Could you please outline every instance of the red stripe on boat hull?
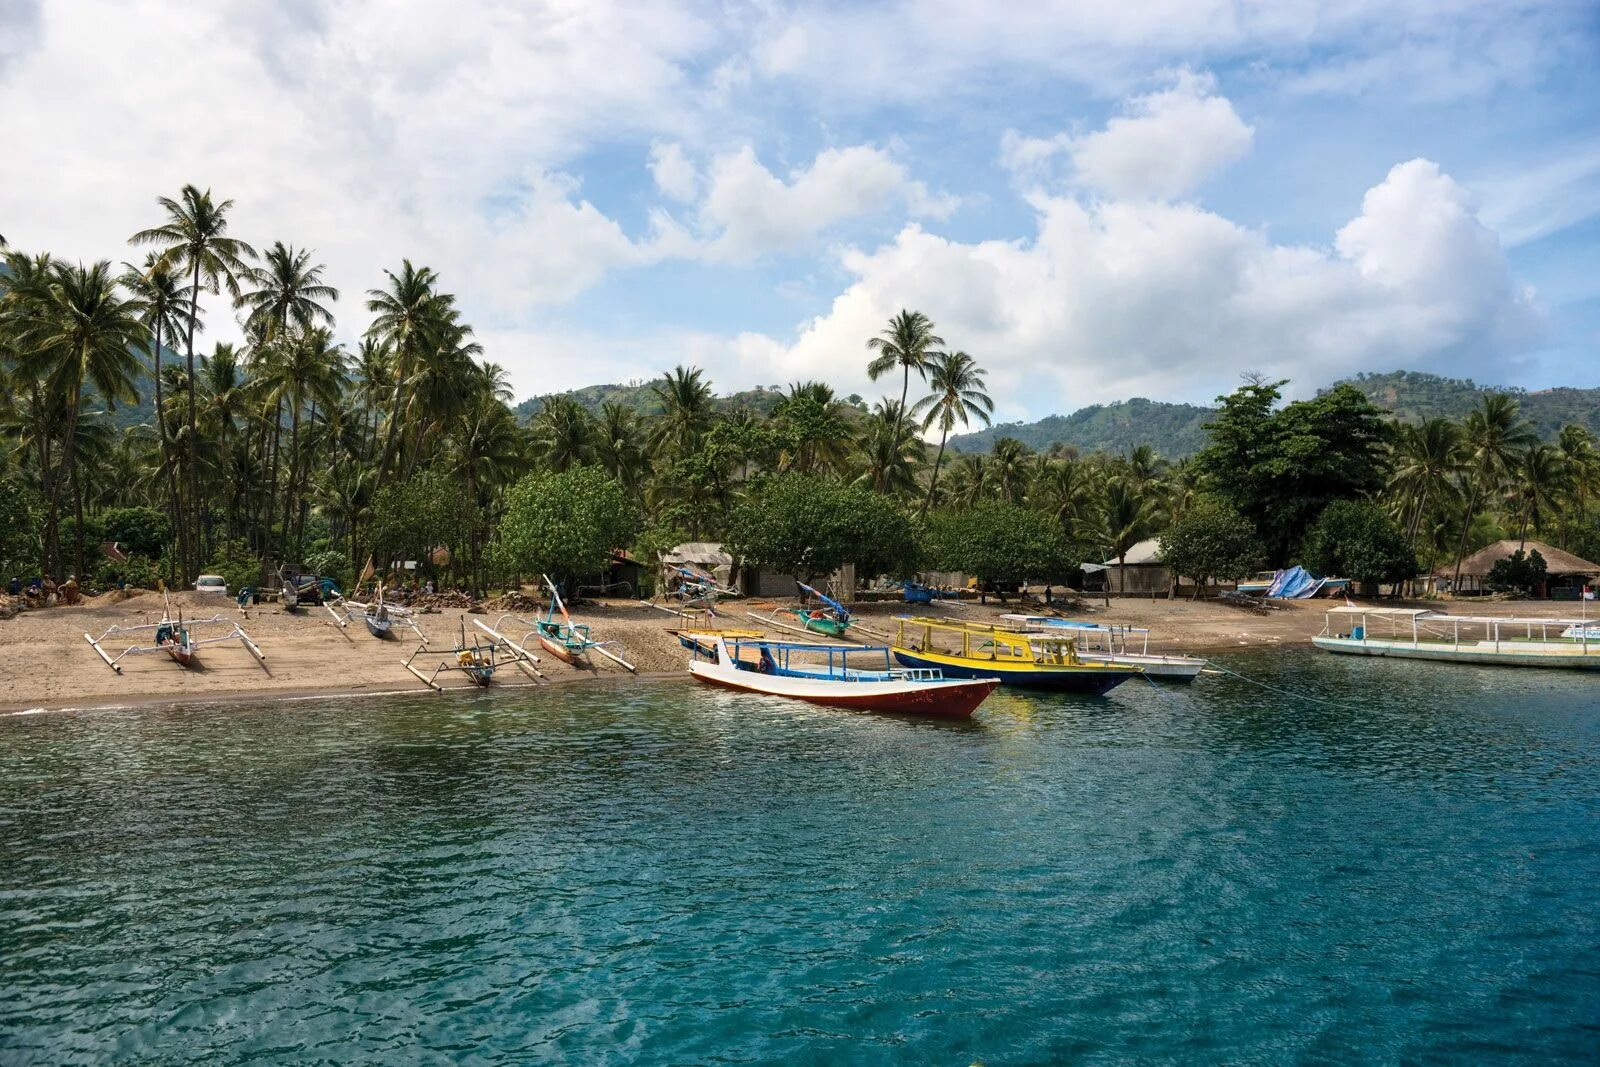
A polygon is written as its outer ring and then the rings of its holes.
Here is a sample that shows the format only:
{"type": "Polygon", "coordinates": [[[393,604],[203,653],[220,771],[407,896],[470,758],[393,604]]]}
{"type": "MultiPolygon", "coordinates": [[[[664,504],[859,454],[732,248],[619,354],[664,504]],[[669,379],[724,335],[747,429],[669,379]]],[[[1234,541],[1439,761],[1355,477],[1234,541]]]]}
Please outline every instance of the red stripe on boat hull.
{"type": "Polygon", "coordinates": [[[1000,683],[996,680],[980,680],[962,683],[947,683],[912,692],[877,695],[850,695],[808,696],[796,694],[770,693],[760,689],[737,684],[725,678],[697,673],[693,676],[702,681],[738,691],[796,699],[818,705],[857,711],[956,719],[967,719],[1000,683]]]}

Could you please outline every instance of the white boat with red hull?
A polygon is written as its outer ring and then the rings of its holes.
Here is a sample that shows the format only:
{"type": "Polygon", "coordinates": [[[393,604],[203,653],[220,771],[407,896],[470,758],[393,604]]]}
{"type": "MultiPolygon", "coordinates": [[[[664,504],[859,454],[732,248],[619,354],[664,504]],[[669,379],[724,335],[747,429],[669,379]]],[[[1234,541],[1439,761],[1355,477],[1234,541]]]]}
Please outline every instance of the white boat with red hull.
{"type": "Polygon", "coordinates": [[[689,645],[696,655],[689,665],[690,674],[700,681],[742,691],[801,700],[811,703],[857,711],[957,719],[967,719],[999,684],[998,679],[949,679],[937,670],[894,667],[888,647],[796,644],[744,638],[731,639],[715,631],[703,631],[689,645]]]}

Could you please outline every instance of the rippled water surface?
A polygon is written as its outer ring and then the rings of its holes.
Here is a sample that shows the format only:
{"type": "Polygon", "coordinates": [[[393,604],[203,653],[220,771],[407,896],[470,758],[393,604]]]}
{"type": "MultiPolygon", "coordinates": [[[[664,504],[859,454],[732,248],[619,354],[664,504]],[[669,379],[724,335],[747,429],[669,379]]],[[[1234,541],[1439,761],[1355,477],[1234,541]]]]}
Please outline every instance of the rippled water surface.
{"type": "Polygon", "coordinates": [[[695,688],[689,682],[474,696],[40,714],[0,718],[0,1062],[397,1060],[1024,1064],[1052,1061],[1529,1061],[1594,1059],[1600,1043],[1600,679],[1557,673],[1343,660],[1298,652],[1225,660],[1250,675],[1351,706],[1299,703],[1229,678],[1204,678],[1189,690],[1127,684],[1105,699],[997,694],[968,726],[864,717],[695,688]]]}

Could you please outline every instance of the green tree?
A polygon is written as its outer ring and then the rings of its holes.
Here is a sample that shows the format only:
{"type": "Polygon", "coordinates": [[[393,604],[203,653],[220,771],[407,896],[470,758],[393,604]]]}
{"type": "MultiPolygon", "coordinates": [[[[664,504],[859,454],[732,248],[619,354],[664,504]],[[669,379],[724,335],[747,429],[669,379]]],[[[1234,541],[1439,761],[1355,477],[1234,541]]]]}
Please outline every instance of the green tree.
{"type": "Polygon", "coordinates": [[[606,569],[613,549],[630,545],[641,528],[636,507],[621,483],[596,466],[578,466],[562,472],[543,471],[526,476],[509,491],[506,511],[499,527],[498,551],[502,566],[523,575],[545,573],[562,582],[606,569]]]}
{"type": "Polygon", "coordinates": [[[910,372],[915,371],[924,379],[935,351],[944,344],[943,339],[933,333],[934,325],[922,312],[903,310],[890,319],[887,327],[877,336],[867,340],[867,349],[878,354],[867,365],[869,377],[874,381],[898,368],[902,371],[903,382],[898,411],[903,421],[906,414],[910,372]]]}
{"type": "Polygon", "coordinates": [[[1160,559],[1177,575],[1190,577],[1197,585],[1197,597],[1213,581],[1236,581],[1258,570],[1265,558],[1265,551],[1250,521],[1225,502],[1209,497],[1201,497],[1178,516],[1161,536],[1160,559]]]}
{"type": "Polygon", "coordinates": [[[791,473],[762,478],[728,517],[728,546],[745,564],[806,578],[830,574],[846,563],[855,565],[862,576],[885,574],[904,576],[917,569],[917,539],[911,519],[889,498],[861,486],[843,484],[833,479],[791,473]]]}
{"type": "Polygon", "coordinates": [[[1495,561],[1485,579],[1485,587],[1491,591],[1531,595],[1547,578],[1547,565],[1541,553],[1536,550],[1526,554],[1519,548],[1508,557],[1495,561]]]}
{"type": "Polygon", "coordinates": [[[970,355],[963,351],[951,353],[933,353],[928,379],[931,392],[914,406],[912,415],[921,414],[923,433],[937,424],[942,434],[927,493],[919,514],[926,514],[935,497],[942,460],[950,432],[958,425],[966,427],[973,418],[990,426],[994,406],[991,397],[987,394],[984,373],[970,355]]]}
{"type": "MultiPolygon", "coordinates": [[[[209,188],[204,193],[190,183],[182,188],[179,201],[161,196],[157,203],[167,212],[167,220],[157,227],[137,232],[130,240],[135,245],[157,245],[161,262],[191,275],[188,290],[190,309],[186,322],[187,416],[189,463],[190,517],[197,534],[200,526],[199,473],[195,456],[197,429],[197,409],[195,382],[194,336],[199,323],[198,298],[202,288],[216,294],[224,284],[233,298],[241,296],[238,282],[249,270],[246,257],[253,258],[256,252],[247,242],[228,236],[228,215],[234,201],[213,201],[209,188]]],[[[191,558],[184,562],[184,580],[191,578],[200,556],[191,544],[191,558]]]]}
{"type": "Polygon", "coordinates": [[[155,509],[143,506],[109,509],[101,517],[106,538],[115,542],[127,553],[135,553],[152,558],[159,558],[165,551],[174,534],[170,517],[155,509]]]}
{"type": "Polygon", "coordinates": [[[964,510],[936,512],[930,519],[927,538],[928,562],[934,569],[960,571],[979,578],[986,586],[1019,583],[1031,579],[1064,582],[1078,574],[1083,555],[1065,536],[1052,517],[1035,510],[1003,501],[984,501],[964,510]]]}
{"type": "Polygon", "coordinates": [[[0,581],[15,577],[29,577],[40,573],[43,553],[43,540],[40,534],[45,504],[35,490],[15,475],[0,481],[0,581]]]}
{"type": "Polygon", "coordinates": [[[1283,382],[1251,382],[1225,397],[1218,397],[1222,409],[1208,426],[1209,444],[1194,458],[1212,491],[1249,519],[1263,537],[1271,563],[1281,564],[1290,558],[1313,519],[1332,501],[1368,497],[1382,488],[1387,478],[1387,429],[1381,412],[1353,387],[1342,384],[1310,400],[1296,401],[1274,411],[1283,382]]]}
{"type": "Polygon", "coordinates": [[[1127,554],[1134,546],[1148,537],[1153,530],[1158,514],[1155,500],[1142,496],[1139,489],[1128,480],[1113,477],[1107,484],[1097,514],[1097,538],[1119,562],[1119,592],[1125,592],[1125,562],[1127,554]]]}
{"type": "Polygon", "coordinates": [[[1379,506],[1371,502],[1346,500],[1329,505],[1308,531],[1305,543],[1306,564],[1319,574],[1347,577],[1364,585],[1382,582],[1398,583],[1413,578],[1419,569],[1416,554],[1405,534],[1399,530],[1379,506]]]}
{"type": "Polygon", "coordinates": [[[1469,537],[1480,506],[1485,499],[1497,493],[1505,484],[1520,452],[1535,441],[1531,427],[1520,417],[1518,400],[1505,393],[1489,393],[1482,397],[1478,408],[1468,415],[1463,429],[1470,483],[1457,551],[1453,588],[1459,588],[1461,564],[1465,557],[1469,537]]]}

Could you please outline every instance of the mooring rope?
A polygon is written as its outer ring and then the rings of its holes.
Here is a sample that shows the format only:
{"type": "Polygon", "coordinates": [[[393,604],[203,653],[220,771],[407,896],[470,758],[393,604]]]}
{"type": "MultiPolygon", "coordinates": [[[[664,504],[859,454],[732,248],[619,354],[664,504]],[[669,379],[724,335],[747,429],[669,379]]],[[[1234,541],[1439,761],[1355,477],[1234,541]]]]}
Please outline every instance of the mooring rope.
{"type": "Polygon", "coordinates": [[[1208,662],[1208,668],[1272,692],[1291,698],[1347,710],[1358,711],[1365,710],[1357,706],[1341,703],[1305,693],[1282,688],[1251,678],[1217,663],[1213,660],[1208,662]]]}

